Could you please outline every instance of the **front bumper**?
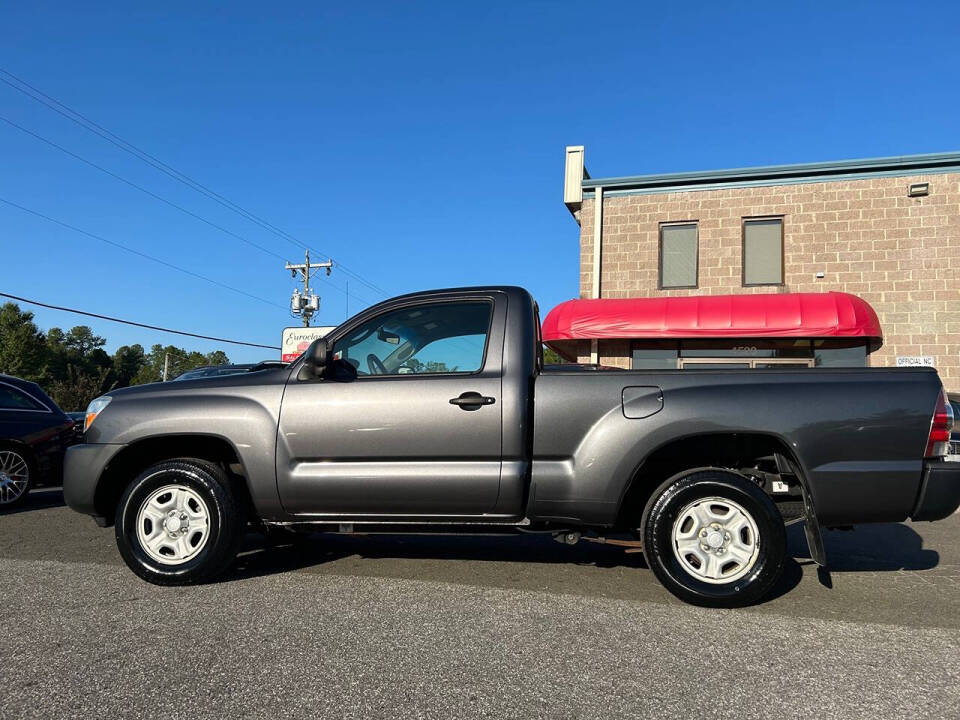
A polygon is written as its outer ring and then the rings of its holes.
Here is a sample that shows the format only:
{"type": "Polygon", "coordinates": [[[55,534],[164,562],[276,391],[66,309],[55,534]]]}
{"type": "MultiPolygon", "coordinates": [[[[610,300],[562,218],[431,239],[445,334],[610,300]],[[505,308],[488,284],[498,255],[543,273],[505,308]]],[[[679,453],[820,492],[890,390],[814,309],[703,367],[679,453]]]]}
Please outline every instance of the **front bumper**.
{"type": "Polygon", "coordinates": [[[925,464],[923,477],[917,502],[911,516],[912,520],[927,521],[939,520],[947,517],[960,507],[960,462],[931,461],[925,464]]]}
{"type": "Polygon", "coordinates": [[[69,447],[64,456],[63,493],[66,504],[75,511],[93,516],[99,525],[106,525],[108,520],[97,507],[97,490],[104,470],[112,458],[126,446],[119,444],[88,444],[84,443],[69,447]]]}

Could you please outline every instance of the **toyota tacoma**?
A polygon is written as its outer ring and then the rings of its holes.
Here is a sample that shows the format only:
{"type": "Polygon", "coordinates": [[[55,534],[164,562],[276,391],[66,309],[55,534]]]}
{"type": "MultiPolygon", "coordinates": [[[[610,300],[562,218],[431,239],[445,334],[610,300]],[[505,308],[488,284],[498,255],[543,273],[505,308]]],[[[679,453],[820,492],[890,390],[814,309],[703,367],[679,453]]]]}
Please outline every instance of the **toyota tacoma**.
{"type": "Polygon", "coordinates": [[[644,552],[648,565],[668,590],[685,601],[708,606],[740,606],[757,602],[776,584],[786,561],[786,524],[803,521],[813,559],[826,563],[820,529],[861,523],[943,519],[960,505],[960,463],[945,462],[953,416],[936,371],[925,368],[850,368],[676,371],[631,371],[544,365],[537,306],[527,292],[514,286],[431,291],[396,297],[365,310],[313,344],[294,364],[238,375],[125,388],[93,401],[86,414],[85,442],[66,451],[64,495],[70,507],[114,527],[120,553],[133,572],[151,583],[170,585],[207,581],[227,571],[250,525],[269,531],[549,533],[565,542],[623,536],[644,552]]]}

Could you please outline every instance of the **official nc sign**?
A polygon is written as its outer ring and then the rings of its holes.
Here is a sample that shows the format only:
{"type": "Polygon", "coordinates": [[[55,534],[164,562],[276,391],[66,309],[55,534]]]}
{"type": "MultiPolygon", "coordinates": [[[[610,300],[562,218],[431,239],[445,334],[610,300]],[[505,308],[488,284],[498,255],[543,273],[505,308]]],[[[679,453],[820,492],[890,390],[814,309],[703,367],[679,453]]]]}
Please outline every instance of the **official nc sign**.
{"type": "Polygon", "coordinates": [[[934,357],[930,356],[896,356],[896,363],[897,367],[935,367],[934,357]]]}
{"type": "Polygon", "coordinates": [[[291,362],[297,359],[309,346],[315,340],[324,336],[332,330],[334,326],[302,327],[285,328],[282,333],[281,360],[285,362],[291,362]]]}

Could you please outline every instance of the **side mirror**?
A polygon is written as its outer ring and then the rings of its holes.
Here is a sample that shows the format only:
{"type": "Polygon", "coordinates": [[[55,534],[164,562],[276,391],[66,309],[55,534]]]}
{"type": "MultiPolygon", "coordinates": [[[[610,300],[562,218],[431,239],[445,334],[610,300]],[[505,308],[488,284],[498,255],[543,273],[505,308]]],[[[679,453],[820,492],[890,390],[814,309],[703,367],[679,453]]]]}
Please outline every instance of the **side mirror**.
{"type": "Polygon", "coordinates": [[[321,338],[312,342],[304,354],[304,362],[298,374],[298,380],[309,380],[321,378],[329,362],[329,356],[330,350],[329,345],[326,339],[321,338]]]}

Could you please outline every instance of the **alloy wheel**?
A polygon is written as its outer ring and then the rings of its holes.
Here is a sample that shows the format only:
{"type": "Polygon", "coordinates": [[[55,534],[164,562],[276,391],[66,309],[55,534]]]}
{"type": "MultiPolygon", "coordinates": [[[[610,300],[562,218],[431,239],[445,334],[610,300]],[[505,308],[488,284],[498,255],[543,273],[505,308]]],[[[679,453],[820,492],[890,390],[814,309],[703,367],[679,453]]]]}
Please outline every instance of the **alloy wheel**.
{"type": "Polygon", "coordinates": [[[20,499],[29,486],[30,474],[29,466],[25,458],[15,451],[9,450],[0,450],[0,506],[12,503],[20,499]]]}

